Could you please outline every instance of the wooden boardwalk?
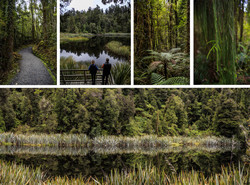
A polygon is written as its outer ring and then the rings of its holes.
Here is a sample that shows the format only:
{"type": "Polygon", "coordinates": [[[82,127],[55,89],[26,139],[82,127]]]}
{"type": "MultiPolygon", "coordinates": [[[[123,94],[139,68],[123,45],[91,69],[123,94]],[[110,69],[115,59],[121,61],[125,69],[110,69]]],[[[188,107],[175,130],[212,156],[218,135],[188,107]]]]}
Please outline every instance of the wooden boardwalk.
{"type": "MultiPolygon", "coordinates": [[[[63,85],[92,85],[92,81],[90,72],[86,69],[61,69],[60,72],[60,84],[63,85]]],[[[102,85],[102,69],[101,69],[97,71],[96,78],[96,85],[102,85]]],[[[110,74],[107,85],[115,85],[114,80],[112,74],[110,74]]]]}

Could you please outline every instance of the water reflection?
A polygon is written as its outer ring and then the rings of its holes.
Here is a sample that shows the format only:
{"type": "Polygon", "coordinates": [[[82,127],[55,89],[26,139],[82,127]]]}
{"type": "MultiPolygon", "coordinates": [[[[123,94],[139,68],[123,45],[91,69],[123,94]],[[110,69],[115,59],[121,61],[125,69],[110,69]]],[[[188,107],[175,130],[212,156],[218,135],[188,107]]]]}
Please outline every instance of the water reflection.
{"type": "Polygon", "coordinates": [[[116,56],[113,54],[107,51],[104,47],[108,42],[113,41],[118,41],[122,43],[124,45],[129,45],[130,47],[130,37],[109,37],[98,36],[90,38],[88,41],[82,42],[77,42],[63,43],[60,45],[61,49],[61,53],[60,56],[64,57],[73,56],[73,58],[77,61],[88,61],[95,60],[98,65],[100,65],[104,63],[107,57],[110,59],[110,63],[114,64],[118,61],[122,62],[127,60],[129,60],[124,58],[116,56]]]}
{"type": "Polygon", "coordinates": [[[245,152],[245,151],[239,149],[231,151],[231,148],[211,148],[206,149],[204,148],[200,150],[197,148],[172,148],[160,149],[152,151],[138,150],[133,149],[124,151],[120,149],[103,149],[69,148],[43,147],[15,147],[11,146],[3,147],[0,147],[0,159],[8,161],[14,161],[36,167],[40,166],[46,172],[48,176],[65,176],[63,175],[72,176],[76,176],[80,174],[87,177],[91,176],[95,176],[99,178],[103,177],[105,174],[109,174],[111,170],[115,168],[122,169],[128,169],[139,163],[143,165],[152,164],[161,169],[165,169],[167,173],[171,173],[170,163],[178,173],[182,170],[192,170],[192,169],[201,171],[207,175],[214,173],[219,173],[222,165],[226,166],[230,163],[238,164],[245,152]]]}

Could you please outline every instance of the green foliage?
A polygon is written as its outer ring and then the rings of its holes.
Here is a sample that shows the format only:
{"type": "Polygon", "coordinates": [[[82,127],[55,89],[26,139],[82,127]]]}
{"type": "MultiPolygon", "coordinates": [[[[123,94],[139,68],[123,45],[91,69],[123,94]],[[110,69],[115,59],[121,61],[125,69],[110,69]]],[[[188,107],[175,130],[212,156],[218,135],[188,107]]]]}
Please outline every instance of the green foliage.
{"type": "Polygon", "coordinates": [[[241,118],[241,114],[235,101],[231,99],[224,99],[224,97],[220,97],[222,98],[221,105],[217,107],[217,110],[216,110],[214,119],[215,123],[215,127],[217,134],[218,132],[220,136],[221,135],[228,137],[232,137],[234,135],[239,135],[240,129],[239,131],[239,126],[241,118]]]}
{"type": "Polygon", "coordinates": [[[0,3],[0,47],[0,72],[3,76],[0,83],[6,83],[8,80],[8,76],[13,76],[13,71],[16,71],[17,66],[16,61],[19,57],[17,54],[13,52],[25,45],[32,44],[37,44],[34,49],[33,52],[45,62],[51,70],[56,76],[56,39],[57,41],[56,32],[56,10],[57,12],[56,5],[57,4],[55,0],[43,0],[39,1],[35,0],[24,0],[18,1],[14,0],[6,1],[5,0],[0,3]]]}
{"type": "Polygon", "coordinates": [[[151,81],[153,85],[188,85],[190,84],[189,79],[188,79],[184,77],[173,77],[166,79],[161,75],[156,73],[152,73],[151,76],[151,81]]]}
{"type": "Polygon", "coordinates": [[[116,55],[119,56],[125,57],[129,59],[130,57],[130,46],[125,46],[121,44],[123,43],[116,41],[112,41],[108,43],[107,43],[105,47],[108,51],[110,51],[116,55]]]}
{"type": "Polygon", "coordinates": [[[213,135],[238,138],[245,141],[247,138],[246,130],[241,128],[246,127],[249,120],[248,111],[249,103],[248,99],[249,89],[0,89],[0,130],[6,132],[12,131],[18,133],[61,133],[84,134],[92,138],[97,136],[106,135],[141,136],[143,135],[154,134],[158,136],[176,136],[180,135],[187,136],[209,136],[213,135]]]}
{"type": "Polygon", "coordinates": [[[79,42],[88,41],[88,40],[87,36],[90,36],[88,35],[85,36],[85,34],[81,35],[83,34],[74,34],[64,33],[60,33],[60,43],[75,42],[79,42]]]}
{"type": "Polygon", "coordinates": [[[120,85],[126,85],[130,84],[131,80],[130,81],[131,73],[131,65],[127,62],[123,62],[121,63],[116,63],[116,64],[112,66],[112,70],[111,72],[113,76],[115,83],[115,84],[120,85]]]}
{"type": "MultiPolygon", "coordinates": [[[[60,19],[60,28],[61,32],[76,33],[91,33],[95,34],[108,33],[130,33],[130,3],[124,5],[112,5],[107,9],[105,11],[98,6],[97,4],[95,8],[89,8],[88,11],[81,11],[69,10],[66,12],[61,12],[60,19]]],[[[63,8],[65,7],[60,7],[63,8]]]]}
{"type": "Polygon", "coordinates": [[[155,72],[164,75],[166,79],[172,77],[183,76],[187,78],[189,77],[189,11],[189,1],[185,0],[168,1],[158,0],[160,1],[152,0],[144,0],[135,2],[135,52],[135,84],[151,84],[150,77],[152,72],[155,72]],[[148,49],[151,56],[148,56],[148,49]],[[147,69],[148,74],[144,74],[147,69]]]}
{"type": "Polygon", "coordinates": [[[143,184],[147,185],[152,184],[175,184],[179,185],[184,184],[188,182],[194,185],[207,184],[234,184],[243,185],[249,183],[249,166],[244,166],[242,167],[239,163],[239,167],[231,166],[225,167],[221,167],[221,173],[217,174],[211,174],[210,176],[206,176],[203,173],[193,170],[189,172],[183,171],[177,174],[173,172],[172,174],[168,174],[164,169],[160,169],[154,166],[149,165],[139,164],[135,166],[130,169],[124,170],[115,169],[110,172],[110,174],[105,176],[105,180],[91,177],[87,179],[81,176],[77,177],[67,178],[69,177],[58,177],[58,176],[48,179],[46,179],[44,174],[39,167],[35,169],[27,167],[23,165],[18,165],[14,163],[7,163],[0,160],[0,173],[1,177],[0,182],[4,184],[9,184],[14,181],[18,184],[70,184],[74,185],[83,184],[143,184]]]}
{"type": "Polygon", "coordinates": [[[246,21],[245,16],[247,15],[245,7],[247,3],[243,0],[225,2],[217,0],[211,1],[200,1],[202,2],[195,1],[194,6],[195,14],[194,18],[195,22],[195,52],[194,50],[195,58],[195,84],[249,84],[247,68],[243,69],[239,67],[243,64],[248,57],[240,43],[243,41],[245,46],[249,45],[248,41],[249,35],[249,25],[246,21]],[[237,57],[237,55],[239,48],[240,51],[237,57]],[[206,54],[206,60],[204,57],[206,54]]]}

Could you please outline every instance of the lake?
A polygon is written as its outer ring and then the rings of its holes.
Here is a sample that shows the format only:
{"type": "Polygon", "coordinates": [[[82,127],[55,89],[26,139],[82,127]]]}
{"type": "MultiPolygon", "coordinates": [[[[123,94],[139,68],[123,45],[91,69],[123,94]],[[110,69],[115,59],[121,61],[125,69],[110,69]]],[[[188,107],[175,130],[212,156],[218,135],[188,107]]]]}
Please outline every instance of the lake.
{"type": "Polygon", "coordinates": [[[125,170],[131,168],[136,164],[143,164],[141,165],[151,164],[160,169],[165,169],[167,173],[172,173],[173,169],[178,173],[182,170],[190,171],[192,169],[201,171],[207,175],[214,173],[219,173],[222,165],[227,166],[230,164],[234,164],[237,166],[246,156],[246,151],[241,149],[236,149],[232,150],[229,148],[207,148],[197,149],[199,148],[177,147],[154,150],[139,150],[141,151],[134,150],[104,149],[71,148],[45,147],[30,147],[0,146],[0,159],[6,161],[14,161],[18,164],[22,163],[28,166],[41,167],[48,177],[59,176],[63,176],[76,177],[81,174],[86,177],[96,177],[101,178],[110,173],[111,170],[116,168],[125,170]]]}
{"type": "Polygon", "coordinates": [[[75,42],[61,43],[60,46],[60,56],[62,57],[66,57],[73,56],[73,57],[77,62],[84,61],[82,62],[87,61],[89,62],[94,59],[97,65],[101,65],[106,61],[106,57],[110,59],[109,63],[114,64],[118,62],[122,62],[127,60],[127,59],[117,56],[109,52],[104,48],[107,43],[113,41],[118,41],[122,43],[123,45],[127,45],[130,46],[130,36],[122,37],[117,37],[119,36],[114,37],[108,36],[96,36],[89,38],[89,40],[84,42],[75,42]]]}

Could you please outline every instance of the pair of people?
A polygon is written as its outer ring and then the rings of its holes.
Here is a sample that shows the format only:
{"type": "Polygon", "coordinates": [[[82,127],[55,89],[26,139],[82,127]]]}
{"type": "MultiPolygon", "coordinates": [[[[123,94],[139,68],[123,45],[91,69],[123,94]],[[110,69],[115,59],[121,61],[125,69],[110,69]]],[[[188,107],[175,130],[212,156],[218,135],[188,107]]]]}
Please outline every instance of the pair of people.
{"type": "MultiPolygon", "coordinates": [[[[109,84],[108,83],[108,78],[110,74],[111,68],[111,64],[109,63],[109,59],[107,58],[105,63],[102,66],[103,70],[102,81],[102,85],[104,85],[104,81],[105,81],[105,85],[109,84]]],[[[92,60],[91,64],[88,69],[90,71],[92,80],[92,85],[95,85],[96,78],[96,74],[99,69],[98,68],[95,64],[95,62],[96,61],[92,60]]]]}

